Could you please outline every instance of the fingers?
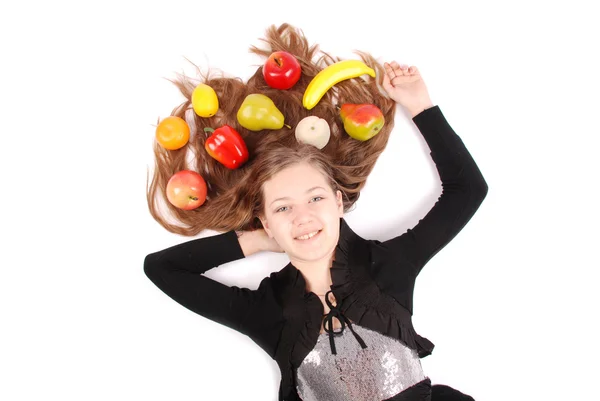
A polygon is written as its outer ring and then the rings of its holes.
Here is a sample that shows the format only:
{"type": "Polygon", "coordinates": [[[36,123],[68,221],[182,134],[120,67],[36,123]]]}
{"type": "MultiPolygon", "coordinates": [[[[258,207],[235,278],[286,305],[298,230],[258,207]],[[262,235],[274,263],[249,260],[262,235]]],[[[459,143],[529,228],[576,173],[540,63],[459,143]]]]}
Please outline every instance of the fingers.
{"type": "Polygon", "coordinates": [[[390,80],[397,76],[401,76],[404,75],[407,66],[403,64],[404,65],[399,65],[396,61],[392,61],[390,64],[386,63],[388,67],[386,70],[390,76],[390,80]]]}
{"type": "Polygon", "coordinates": [[[394,61],[393,64],[394,68],[396,71],[396,75],[408,75],[413,74],[417,70],[415,66],[409,66],[405,64],[399,64],[394,61]]]}
{"type": "Polygon", "coordinates": [[[396,77],[396,73],[393,64],[396,62],[392,62],[391,64],[386,62],[385,64],[384,62],[384,68],[386,73],[384,79],[390,82],[396,77]]]}
{"type": "MultiPolygon", "coordinates": [[[[395,78],[395,74],[394,72],[391,64],[386,62],[384,64],[384,68],[386,72],[386,74],[391,78],[389,79],[393,79],[394,76],[395,78]]],[[[394,63],[393,61],[392,63],[394,63]]]]}
{"type": "Polygon", "coordinates": [[[399,73],[402,73],[404,68],[407,66],[405,64],[399,65],[396,61],[392,61],[391,66],[392,64],[393,69],[399,73]]]}
{"type": "Polygon", "coordinates": [[[391,81],[395,76],[389,64],[388,63],[384,63],[385,74],[383,74],[383,86],[388,92],[393,86],[391,82],[391,81]]]}
{"type": "Polygon", "coordinates": [[[409,66],[405,64],[398,64],[395,60],[390,63],[384,63],[384,68],[391,81],[392,79],[397,76],[412,75],[418,73],[417,67],[413,66],[409,66]]]}
{"type": "Polygon", "coordinates": [[[420,74],[416,66],[409,66],[407,70],[410,75],[420,74]]]}
{"type": "Polygon", "coordinates": [[[388,63],[384,63],[384,68],[386,73],[384,76],[384,86],[389,86],[393,87],[396,85],[408,82],[411,82],[419,78],[419,72],[416,66],[410,66],[403,64],[399,64],[395,61],[388,63]]]}
{"type": "Polygon", "coordinates": [[[414,75],[416,74],[408,75],[409,74],[401,76],[396,76],[393,80],[389,81],[393,88],[394,87],[395,87],[419,81],[421,79],[419,75],[414,75]]]}

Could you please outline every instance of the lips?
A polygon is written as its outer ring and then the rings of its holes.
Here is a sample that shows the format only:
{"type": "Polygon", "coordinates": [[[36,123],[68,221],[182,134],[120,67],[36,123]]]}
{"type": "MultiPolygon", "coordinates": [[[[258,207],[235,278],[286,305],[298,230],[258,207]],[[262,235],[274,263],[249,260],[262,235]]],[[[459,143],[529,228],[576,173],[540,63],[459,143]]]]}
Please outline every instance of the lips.
{"type": "Polygon", "coordinates": [[[294,238],[295,240],[300,241],[308,241],[318,236],[322,230],[315,230],[307,232],[304,234],[294,238]]]}

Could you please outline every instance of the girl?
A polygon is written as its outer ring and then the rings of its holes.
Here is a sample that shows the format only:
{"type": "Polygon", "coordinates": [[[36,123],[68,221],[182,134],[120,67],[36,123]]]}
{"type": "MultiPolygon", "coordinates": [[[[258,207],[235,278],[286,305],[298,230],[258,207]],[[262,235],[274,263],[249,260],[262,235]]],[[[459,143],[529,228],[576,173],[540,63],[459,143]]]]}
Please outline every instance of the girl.
{"type": "MultiPolygon", "coordinates": [[[[252,135],[238,126],[248,140],[254,158],[231,179],[230,171],[219,170],[206,159],[198,162],[213,183],[208,202],[193,213],[178,212],[178,218],[189,226],[180,228],[162,218],[153,201],[164,189],[165,179],[183,164],[184,157],[154,149],[160,157],[148,197],[153,216],[169,230],[190,235],[208,228],[224,231],[218,235],[195,239],[145,256],[144,270],[149,279],[172,299],[198,314],[249,336],[276,361],[282,375],[277,399],[289,401],[346,400],[474,400],[449,386],[433,385],[422,369],[420,359],[432,353],[434,344],[417,333],[412,324],[412,297],[416,277],[427,262],[457,235],[474,214],[487,194],[487,184],[465,145],[449,125],[438,106],[434,106],[418,69],[385,62],[383,68],[365,53],[362,58],[378,72],[379,81],[341,83],[335,96],[326,97],[310,114],[324,116],[332,127],[332,142],[322,149],[289,141],[290,134],[261,136],[262,141],[252,142],[252,135]],[[396,103],[406,108],[429,146],[445,191],[420,223],[399,236],[383,242],[361,238],[348,225],[343,216],[355,202],[374,163],[390,134],[396,103]],[[209,269],[262,251],[285,252],[291,263],[262,280],[257,290],[224,285],[203,275],[209,269]],[[386,115],[386,128],[367,142],[359,142],[345,135],[336,114],[336,103],[376,103],[386,115]],[[207,208],[218,215],[208,221],[207,208]],[[388,96],[380,94],[378,83],[388,96]]],[[[295,92],[272,93],[288,121],[295,124],[306,115],[297,96],[318,70],[302,35],[285,24],[277,30],[272,27],[267,36],[273,50],[292,51],[301,61],[304,76],[295,92]]],[[[228,81],[213,82],[221,98],[233,99],[218,119],[225,122],[247,91],[267,90],[257,73],[246,86],[228,81]]],[[[191,94],[185,83],[178,83],[184,94],[191,94]]]]}

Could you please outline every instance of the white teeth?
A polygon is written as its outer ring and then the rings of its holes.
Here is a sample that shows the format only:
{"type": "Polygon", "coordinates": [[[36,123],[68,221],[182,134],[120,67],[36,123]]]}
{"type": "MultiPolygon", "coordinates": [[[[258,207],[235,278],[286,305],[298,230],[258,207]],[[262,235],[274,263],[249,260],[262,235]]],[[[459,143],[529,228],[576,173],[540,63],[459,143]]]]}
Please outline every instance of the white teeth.
{"type": "Polygon", "coordinates": [[[315,232],[304,235],[300,237],[295,238],[297,239],[304,240],[311,238],[319,232],[320,231],[315,231],[315,232]]]}

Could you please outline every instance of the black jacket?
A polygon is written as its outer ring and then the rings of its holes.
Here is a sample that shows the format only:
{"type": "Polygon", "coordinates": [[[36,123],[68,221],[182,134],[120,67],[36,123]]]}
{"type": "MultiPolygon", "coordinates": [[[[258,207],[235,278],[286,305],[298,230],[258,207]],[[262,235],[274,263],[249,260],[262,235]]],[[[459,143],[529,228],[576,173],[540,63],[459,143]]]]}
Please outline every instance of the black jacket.
{"type": "MultiPolygon", "coordinates": [[[[435,344],[416,333],[412,323],[413,292],[417,276],[426,263],[457,235],[474,214],[487,194],[487,185],[477,166],[461,140],[451,128],[437,105],[412,118],[428,144],[442,183],[443,191],[437,202],[416,226],[397,237],[384,241],[363,239],[350,228],[344,219],[340,219],[340,235],[331,271],[332,284],[331,288],[337,304],[329,313],[400,340],[416,351],[421,358],[431,354],[435,344]]],[[[245,257],[234,230],[217,235],[193,240],[147,255],[144,262],[144,271],[151,281],[174,300],[196,313],[248,336],[275,360],[281,372],[279,401],[300,401],[296,388],[296,370],[309,352],[314,348],[320,331],[324,309],[320,299],[314,293],[306,291],[306,282],[298,269],[291,262],[281,270],[263,279],[256,290],[225,285],[203,275],[208,269],[245,257]]],[[[411,394],[408,388],[392,400],[420,400],[431,399],[431,385],[429,380],[411,394]]],[[[330,345],[335,348],[334,337],[330,334],[330,345]]]]}

